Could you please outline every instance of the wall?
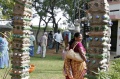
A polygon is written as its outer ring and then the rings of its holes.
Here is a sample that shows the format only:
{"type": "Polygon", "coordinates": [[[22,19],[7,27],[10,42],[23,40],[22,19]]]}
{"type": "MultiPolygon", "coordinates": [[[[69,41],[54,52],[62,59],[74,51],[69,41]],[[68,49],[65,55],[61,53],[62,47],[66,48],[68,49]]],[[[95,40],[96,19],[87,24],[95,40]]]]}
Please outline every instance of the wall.
{"type": "Polygon", "coordinates": [[[120,55],[120,20],[118,20],[118,26],[117,39],[117,49],[116,54],[119,55],[120,55]]]}
{"type": "Polygon", "coordinates": [[[111,13],[110,11],[110,15],[116,15],[120,16],[120,6],[119,8],[120,4],[120,3],[118,4],[110,4],[110,6],[109,6],[111,13]]]}
{"type": "MultiPolygon", "coordinates": [[[[116,27],[117,29],[117,40],[118,41],[114,40],[115,44],[117,41],[116,50],[116,55],[120,55],[120,49],[119,51],[120,47],[120,6],[119,8],[120,4],[120,1],[115,1],[108,3],[110,4],[109,9],[110,7],[110,16],[113,15],[115,16],[112,18],[112,21],[116,20],[114,21],[118,20],[118,27],[116,27]]],[[[112,38],[111,37],[111,39],[112,39],[112,38]]]]}

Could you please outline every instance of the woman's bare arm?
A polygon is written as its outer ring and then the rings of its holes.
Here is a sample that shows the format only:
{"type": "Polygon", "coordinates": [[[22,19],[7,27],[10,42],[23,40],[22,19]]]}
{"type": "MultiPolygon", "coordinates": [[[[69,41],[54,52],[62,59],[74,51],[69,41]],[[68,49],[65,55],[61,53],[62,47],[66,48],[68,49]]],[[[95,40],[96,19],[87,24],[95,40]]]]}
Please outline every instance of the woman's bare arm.
{"type": "Polygon", "coordinates": [[[87,61],[86,57],[84,53],[80,47],[79,49],[79,53],[83,60],[86,61],[87,61]]]}

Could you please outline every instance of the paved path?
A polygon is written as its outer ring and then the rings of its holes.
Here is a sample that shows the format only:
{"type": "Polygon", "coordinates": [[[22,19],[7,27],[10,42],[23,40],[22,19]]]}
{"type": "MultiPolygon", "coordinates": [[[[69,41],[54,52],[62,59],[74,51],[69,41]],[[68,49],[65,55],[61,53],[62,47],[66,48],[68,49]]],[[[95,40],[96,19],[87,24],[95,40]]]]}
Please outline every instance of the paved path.
{"type": "Polygon", "coordinates": [[[112,51],[111,51],[110,59],[113,60],[116,55],[117,57],[116,52],[112,51]]]}

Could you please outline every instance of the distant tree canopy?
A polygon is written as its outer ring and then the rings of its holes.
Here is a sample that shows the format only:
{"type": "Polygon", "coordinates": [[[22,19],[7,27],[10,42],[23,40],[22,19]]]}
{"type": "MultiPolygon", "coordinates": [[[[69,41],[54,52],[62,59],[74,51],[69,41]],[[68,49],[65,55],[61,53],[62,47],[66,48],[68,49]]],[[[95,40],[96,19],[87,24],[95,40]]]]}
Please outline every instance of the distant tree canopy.
{"type": "Polygon", "coordinates": [[[5,19],[10,19],[12,15],[13,11],[14,4],[14,0],[0,0],[0,9],[1,7],[0,11],[2,11],[2,16],[3,14],[2,18],[5,19]]]}
{"type": "Polygon", "coordinates": [[[58,23],[60,19],[61,21],[60,17],[58,21],[55,19],[57,18],[55,18],[58,12],[55,10],[60,9],[64,12],[63,13],[62,15],[68,19],[68,22],[74,22],[75,19],[77,19],[81,18],[85,16],[85,12],[88,8],[87,4],[89,0],[35,0],[34,2],[34,6],[38,14],[41,18],[42,21],[44,19],[42,18],[48,17],[49,19],[47,21],[48,23],[51,22],[53,23],[53,27],[56,31],[58,28],[58,23]]]}
{"type": "MultiPolygon", "coordinates": [[[[52,22],[55,23],[53,22],[57,23],[56,19],[55,21],[54,18],[55,17],[57,12],[54,10],[58,9],[62,9],[63,12],[64,10],[63,16],[67,17],[66,16],[68,13],[69,17],[68,20],[74,20],[74,19],[79,17],[75,17],[79,14],[79,10],[81,10],[81,11],[86,9],[86,8],[85,4],[89,2],[91,0],[33,0],[33,4],[36,10],[40,17],[41,15],[42,19],[43,17],[47,17],[48,12],[51,16],[51,18],[49,15],[50,20],[54,21],[52,22]]],[[[7,18],[7,19],[11,17],[12,16],[13,8],[15,3],[14,0],[0,0],[0,7],[3,14],[3,18],[7,18]]]]}
{"type": "Polygon", "coordinates": [[[37,13],[40,17],[40,21],[44,21],[46,27],[45,27],[44,31],[46,31],[46,30],[48,23],[53,23],[54,32],[56,32],[58,29],[58,23],[61,19],[60,17],[59,20],[55,20],[57,19],[55,18],[57,14],[56,10],[58,5],[59,5],[59,2],[61,1],[55,0],[35,0],[33,5],[35,8],[37,12],[37,13]]]}

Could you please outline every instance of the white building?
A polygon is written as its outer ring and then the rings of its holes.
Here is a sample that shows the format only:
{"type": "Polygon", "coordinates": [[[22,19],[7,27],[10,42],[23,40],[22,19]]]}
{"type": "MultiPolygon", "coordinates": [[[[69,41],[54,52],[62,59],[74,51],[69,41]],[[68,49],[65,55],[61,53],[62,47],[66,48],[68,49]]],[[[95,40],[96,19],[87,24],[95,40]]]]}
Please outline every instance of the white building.
{"type": "Polygon", "coordinates": [[[0,23],[0,32],[7,31],[9,31],[13,29],[13,27],[11,25],[11,21],[3,20],[1,18],[0,23]]]}
{"type": "Polygon", "coordinates": [[[111,51],[115,51],[116,53],[116,55],[120,55],[120,0],[107,0],[109,1],[110,9],[110,16],[113,23],[113,24],[111,28],[111,43],[112,47],[111,45],[111,51]]]}

